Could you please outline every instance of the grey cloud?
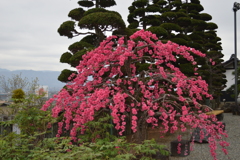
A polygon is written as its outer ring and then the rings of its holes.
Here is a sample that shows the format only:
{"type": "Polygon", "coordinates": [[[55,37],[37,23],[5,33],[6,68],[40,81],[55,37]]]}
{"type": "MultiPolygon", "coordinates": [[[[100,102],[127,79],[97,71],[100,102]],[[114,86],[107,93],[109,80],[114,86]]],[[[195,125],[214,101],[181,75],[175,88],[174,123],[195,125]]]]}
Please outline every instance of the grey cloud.
{"type": "MultiPolygon", "coordinates": [[[[77,1],[73,0],[43,0],[39,1],[29,0],[14,1],[6,0],[2,0],[0,3],[0,60],[0,68],[4,68],[12,70],[19,69],[48,70],[54,70],[59,71],[66,68],[70,68],[67,64],[63,64],[58,61],[62,53],[66,52],[69,45],[79,40],[80,38],[67,39],[66,37],[62,37],[58,35],[57,30],[61,23],[70,19],[67,15],[70,10],[78,7],[77,1]]],[[[217,33],[220,38],[222,38],[222,43],[224,58],[226,61],[233,52],[233,14],[232,7],[235,0],[201,0],[204,10],[203,12],[212,15],[213,19],[212,21],[219,26],[217,33]]],[[[117,6],[108,9],[119,11],[127,25],[128,8],[134,0],[116,0],[117,6]]],[[[240,18],[238,23],[240,25],[240,18]]],[[[238,37],[239,41],[240,43],[240,37],[238,37]]]]}

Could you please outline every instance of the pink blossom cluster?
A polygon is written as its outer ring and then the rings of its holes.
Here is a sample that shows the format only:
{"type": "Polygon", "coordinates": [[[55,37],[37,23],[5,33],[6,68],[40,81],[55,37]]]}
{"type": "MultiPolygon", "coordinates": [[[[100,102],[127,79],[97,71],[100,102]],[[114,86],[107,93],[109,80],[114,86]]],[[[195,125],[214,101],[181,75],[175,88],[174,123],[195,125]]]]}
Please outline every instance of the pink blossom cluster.
{"type": "Polygon", "coordinates": [[[189,127],[193,128],[202,127],[207,128],[211,141],[210,145],[212,154],[215,158],[215,153],[216,141],[220,140],[219,144],[223,146],[223,151],[226,153],[225,147],[229,144],[221,139],[222,136],[227,136],[227,134],[221,130],[222,128],[220,124],[216,124],[214,117],[207,116],[203,107],[200,103],[204,97],[212,99],[212,97],[208,92],[208,85],[200,76],[188,77],[175,65],[179,56],[183,57],[195,66],[194,71],[197,76],[197,65],[194,56],[206,57],[199,51],[189,47],[179,45],[170,41],[163,43],[151,32],[140,30],[133,34],[125,45],[124,39],[113,36],[109,37],[101,43],[99,47],[89,52],[82,56],[82,60],[77,68],[78,73],[75,78],[67,85],[67,89],[63,89],[45,104],[42,109],[47,110],[54,101],[55,103],[54,107],[51,114],[56,118],[62,111],[64,115],[63,121],[59,123],[58,137],[61,133],[61,130],[64,126],[66,130],[71,130],[71,136],[76,138],[79,133],[84,133],[86,123],[93,120],[96,112],[105,109],[112,116],[114,125],[121,136],[126,129],[127,119],[130,119],[131,128],[133,133],[140,131],[143,123],[147,123],[153,127],[160,126],[163,133],[169,132],[173,133],[179,129],[184,132],[189,127]],[[147,68],[141,70],[141,66],[147,66],[147,68]],[[72,122],[74,127],[69,127],[72,122]]]}

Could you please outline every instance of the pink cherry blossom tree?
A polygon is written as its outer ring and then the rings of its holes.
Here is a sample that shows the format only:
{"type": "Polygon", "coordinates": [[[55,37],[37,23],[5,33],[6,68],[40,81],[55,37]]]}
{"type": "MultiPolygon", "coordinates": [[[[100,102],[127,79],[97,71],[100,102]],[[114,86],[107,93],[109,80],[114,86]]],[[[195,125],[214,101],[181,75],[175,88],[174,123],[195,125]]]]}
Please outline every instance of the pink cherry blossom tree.
{"type": "Polygon", "coordinates": [[[165,44],[158,40],[156,36],[148,31],[141,30],[133,34],[127,42],[123,37],[112,36],[103,41],[98,48],[84,55],[82,60],[77,67],[78,75],[71,75],[75,78],[69,84],[43,106],[42,110],[47,110],[54,101],[55,106],[52,110],[52,116],[57,118],[60,112],[64,113],[63,121],[59,123],[59,128],[57,137],[61,135],[63,127],[70,132],[71,137],[76,140],[78,135],[84,132],[86,128],[85,124],[90,121],[94,120],[96,112],[102,111],[111,114],[115,128],[121,136],[124,133],[129,125],[136,142],[140,143],[147,138],[147,127],[160,127],[163,132],[168,132],[173,133],[178,130],[184,131],[188,128],[204,128],[209,135],[211,152],[216,159],[215,149],[218,141],[223,148],[223,152],[227,152],[225,147],[229,144],[221,139],[227,135],[222,128],[222,123],[216,121],[216,117],[206,115],[205,112],[209,111],[209,108],[201,104],[204,98],[213,98],[208,92],[208,85],[197,73],[197,65],[193,55],[204,57],[206,55],[199,51],[185,46],[181,46],[170,41],[165,44]],[[175,65],[176,61],[179,57],[185,58],[195,66],[195,77],[188,77],[181,72],[175,65]],[[71,122],[73,122],[73,126],[69,127],[71,122]]]}

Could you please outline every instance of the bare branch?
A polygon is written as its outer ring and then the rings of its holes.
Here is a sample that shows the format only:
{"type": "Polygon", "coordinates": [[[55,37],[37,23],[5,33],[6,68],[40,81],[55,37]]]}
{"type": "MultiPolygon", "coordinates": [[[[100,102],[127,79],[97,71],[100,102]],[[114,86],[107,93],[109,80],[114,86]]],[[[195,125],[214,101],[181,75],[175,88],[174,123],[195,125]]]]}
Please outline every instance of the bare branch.
{"type": "Polygon", "coordinates": [[[20,74],[13,74],[12,77],[6,78],[5,76],[1,75],[0,78],[0,90],[1,90],[6,93],[11,93],[13,90],[18,89],[22,89],[28,92],[32,91],[33,92],[36,88],[38,85],[38,78],[36,78],[31,81],[26,77],[22,77],[22,76],[21,72],[20,74]]]}

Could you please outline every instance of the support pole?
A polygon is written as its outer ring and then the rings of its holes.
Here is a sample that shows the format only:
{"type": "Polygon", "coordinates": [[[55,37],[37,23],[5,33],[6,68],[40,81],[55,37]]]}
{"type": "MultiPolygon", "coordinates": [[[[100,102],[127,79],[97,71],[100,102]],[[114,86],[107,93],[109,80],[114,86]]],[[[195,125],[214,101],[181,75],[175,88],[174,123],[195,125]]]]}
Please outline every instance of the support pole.
{"type": "Polygon", "coordinates": [[[233,114],[237,114],[240,115],[240,111],[237,100],[238,98],[238,65],[237,50],[237,26],[236,13],[240,8],[240,3],[234,2],[233,8],[234,14],[234,50],[235,54],[234,59],[235,75],[235,107],[233,111],[233,114]]]}
{"type": "Polygon", "coordinates": [[[235,76],[235,112],[234,110],[233,114],[238,114],[239,110],[238,112],[238,101],[237,103],[238,95],[238,75],[237,71],[238,67],[237,52],[237,28],[236,19],[236,15],[237,9],[232,10],[234,11],[234,55],[235,53],[234,60],[235,76]]]}

